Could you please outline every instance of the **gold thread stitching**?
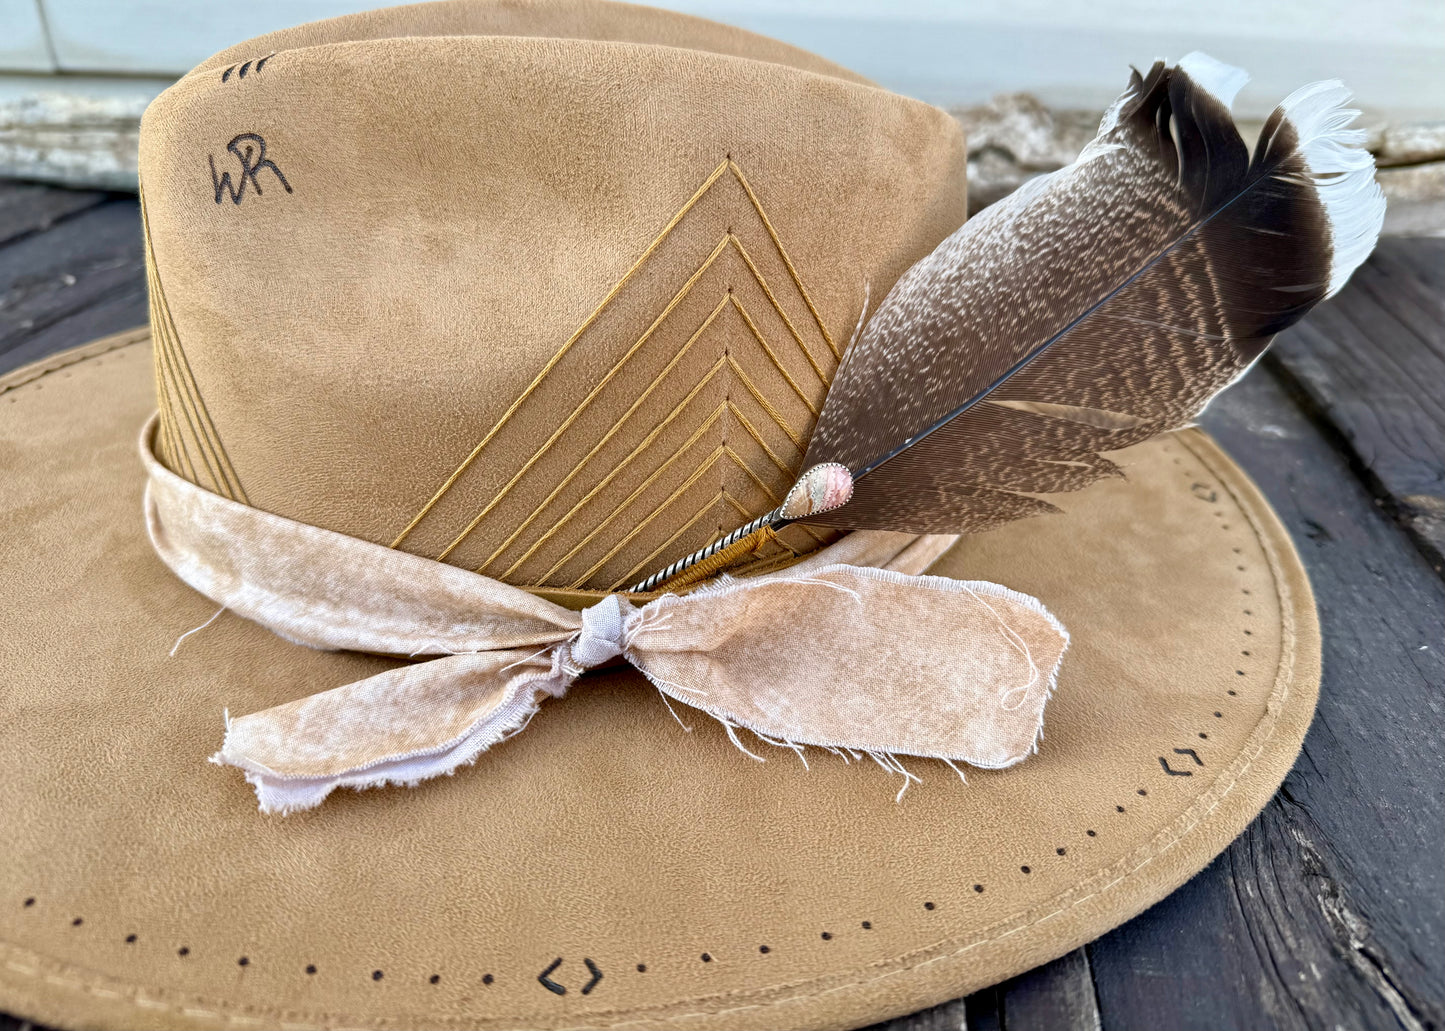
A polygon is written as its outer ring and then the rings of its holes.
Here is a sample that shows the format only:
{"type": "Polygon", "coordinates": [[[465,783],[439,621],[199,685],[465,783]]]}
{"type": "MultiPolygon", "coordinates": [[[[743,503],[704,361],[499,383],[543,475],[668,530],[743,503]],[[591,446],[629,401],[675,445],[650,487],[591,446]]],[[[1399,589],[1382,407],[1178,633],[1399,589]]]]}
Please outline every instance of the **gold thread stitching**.
{"type": "MultiPolygon", "coordinates": [[[[728,298],[726,293],[698,328],[647,388],[572,470],[513,532],[475,571],[482,573],[502,554],[581,472],[586,465],[620,430],[691,350],[694,344],[714,321],[726,305],[728,298]]],[[[558,529],[555,525],[537,540],[522,561],[546,541],[558,529]]]]}
{"type": "Polygon", "coordinates": [[[784,432],[800,453],[806,452],[806,445],[796,431],[789,427],[781,415],[754,384],[744,371],[730,355],[726,360],[733,373],[743,384],[755,400],[769,416],[784,432]]]}
{"type": "Polygon", "coordinates": [[[607,590],[615,592],[631,582],[662,553],[668,550],[688,531],[722,500],[732,500],[735,506],[742,507],[727,493],[726,489],[721,489],[716,496],[701,507],[696,514],[689,519],[662,544],[616,581],[607,590]]]}
{"type": "MultiPolygon", "coordinates": [[[[203,398],[171,315],[159,274],[149,224],[143,186],[139,192],[152,330],[152,346],[165,356],[171,380],[202,459],[219,494],[249,505],[249,499],[231,461],[203,398]]],[[[165,399],[168,408],[172,401],[168,392],[165,399]]]]}
{"type": "MultiPolygon", "coordinates": [[[[656,507],[627,533],[580,578],[569,586],[576,590],[584,582],[595,574],[623,548],[655,519],[669,506],[683,495],[711,470],[718,460],[724,456],[732,456],[731,449],[720,443],[699,468],[689,475],[681,485],[673,491],[667,500],[661,505],[656,507]]],[[[718,410],[719,414],[725,410],[725,405],[718,410]]]]}
{"type": "MultiPolygon", "coordinates": [[[[627,468],[630,463],[659,437],[673,421],[679,417],[725,365],[724,358],[719,358],[708,372],[690,391],[665,419],[656,427],[596,485],[550,528],[543,540],[537,542],[502,574],[504,578],[509,576],[541,546],[587,504],[609,485],[627,468]]],[[[691,445],[716,416],[715,411],[679,451],[691,445]]],[[[545,580],[575,554],[575,548],[546,574],[545,580]]],[[[590,535],[578,544],[578,549],[591,539],[590,535]]]]}
{"type": "Polygon", "coordinates": [[[599,525],[595,527],[550,569],[542,580],[549,580],[567,562],[592,540],[623,511],[632,505],[647,488],[702,437],[726,410],[726,402],[721,402],[681,447],[646,478],[628,497],[623,503],[615,508],[599,525]]]}
{"type": "MultiPolygon", "coordinates": [[[[152,337],[154,352],[163,364],[175,390],[184,422],[189,429],[206,472],[212,482],[212,489],[219,493],[226,493],[220,486],[220,478],[212,465],[208,450],[204,445],[190,407],[187,403],[188,396],[178,381],[178,375],[163,332],[158,337],[154,332],[152,337]]],[[[182,445],[190,465],[189,451],[182,434],[182,445]]],[[[193,463],[190,467],[194,476],[195,471],[193,463]]],[[[201,483],[198,477],[194,482],[201,483]]]]}
{"type": "Polygon", "coordinates": [[[733,245],[769,301],[777,312],[819,378],[826,382],[827,378],[805,344],[801,335],[774,295],[770,287],[745,247],[735,235],[731,240],[733,245]]]}
{"type": "Polygon", "coordinates": [[[177,375],[181,374],[180,383],[190,398],[204,439],[198,437],[198,449],[202,446],[209,448],[216,467],[225,483],[224,493],[233,500],[249,503],[203,398],[168,307],[151,247],[147,230],[147,257],[148,271],[154,286],[153,296],[161,319],[159,328],[177,375]]]}
{"type": "MultiPolygon", "coordinates": [[[[400,545],[441,500],[484,449],[599,316],[675,228],[725,172],[730,172],[741,186],[824,339],[836,357],[837,349],[760,201],[735,162],[729,158],[722,161],[572,335],[392,543],[392,548],[400,545]]],[[[829,380],[746,247],[729,226],[719,244],[648,329],[548,439],[443,549],[437,560],[449,558],[574,423],[576,419],[677,306],[727,245],[734,248],[824,387],[829,380]]],[[[815,419],[819,408],[788,370],[741,301],[733,297],[732,302],[759,346],[815,419]]],[[[599,449],[595,446],[534,511],[478,567],[479,573],[488,569],[515,543],[552,500],[571,483],[599,449]]],[[[730,370],[739,375],[756,401],[802,453],[804,440],[734,361],[730,370]]],[[[556,533],[555,525],[501,576],[505,578],[556,533]]],[[[751,426],[751,434],[777,465],[777,457],[751,426]]],[[[607,440],[618,431],[625,416],[608,431],[607,440]]],[[[639,398],[628,411],[633,413],[644,398],[639,398]]],[[[795,471],[780,466],[786,476],[795,471]]],[[[816,533],[808,533],[811,538],[822,540],[816,533]]]]}
{"type": "MultiPolygon", "coordinates": [[[[755,339],[794,392],[807,408],[815,420],[819,413],[819,409],[812,399],[799,385],[783,364],[779,357],[769,345],[743,304],[732,295],[728,297],[755,339]]],[[[814,365],[814,369],[825,387],[829,384],[822,376],[821,371],[814,365]]]]}
{"type": "Polygon", "coordinates": [[[726,247],[725,237],[686,282],[674,295],[662,312],[623,356],[589,392],[584,399],[517,472],[450,544],[436,558],[441,562],[470,535],[480,523],[505,497],[516,484],[565,432],[647,341],[658,327],[685,298],[726,247]]]}
{"type": "Polygon", "coordinates": [[[730,412],[738,421],[778,470],[785,475],[791,475],[792,471],[789,466],[785,464],[767,444],[760,434],[737,405],[729,401],[728,406],[730,412]]]}
{"type": "Polygon", "coordinates": [[[820,314],[803,284],[801,278],[782,244],[781,240],[762,206],[760,201],[738,165],[729,158],[727,162],[730,169],[744,190],[763,223],[822,335],[833,353],[835,359],[841,359],[841,353],[825,326],[820,314]]]}
{"type": "Polygon", "coordinates": [[[672,231],[721,176],[730,163],[724,159],[645,250],[624,275],[611,289],[496,423],[391,544],[392,549],[398,547],[467,469],[481,452],[539,386],[544,379],[599,316],[603,310],[647,260],[661,245],[672,231]]]}

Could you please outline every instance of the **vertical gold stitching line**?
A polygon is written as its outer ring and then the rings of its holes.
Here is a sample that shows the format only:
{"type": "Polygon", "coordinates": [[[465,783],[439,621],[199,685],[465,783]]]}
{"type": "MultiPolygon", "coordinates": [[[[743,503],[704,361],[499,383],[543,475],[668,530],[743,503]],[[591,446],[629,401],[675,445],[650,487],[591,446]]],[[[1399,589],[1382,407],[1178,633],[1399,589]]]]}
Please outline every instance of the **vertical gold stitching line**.
{"type": "Polygon", "coordinates": [[[159,369],[154,353],[154,344],[152,338],[152,351],[151,362],[156,394],[159,425],[159,439],[157,445],[158,457],[163,464],[173,468],[176,464],[172,450],[168,417],[169,402],[166,396],[159,369]]]}
{"type": "MultiPolygon", "coordinates": [[[[158,417],[160,421],[161,443],[156,445],[159,459],[164,464],[170,464],[167,456],[168,444],[166,439],[165,410],[167,405],[154,355],[153,330],[148,341],[151,346],[151,362],[154,382],[153,387],[156,393],[158,417]]],[[[153,304],[149,291],[149,278],[147,277],[148,318],[152,325],[154,321],[153,304]]]]}
{"type": "MultiPolygon", "coordinates": [[[[191,368],[191,361],[181,345],[181,335],[177,331],[160,277],[160,270],[156,262],[155,248],[150,240],[150,225],[148,220],[143,227],[146,244],[146,262],[155,281],[155,294],[172,349],[172,360],[179,356],[176,370],[185,372],[185,388],[191,393],[201,431],[212,451],[217,467],[226,483],[222,494],[250,505],[249,499],[224,444],[201,394],[201,388],[191,368]]],[[[147,216],[142,204],[142,218],[147,216]]]]}
{"type": "Polygon", "coordinates": [[[152,328],[151,338],[152,350],[152,363],[155,370],[162,425],[168,439],[167,445],[171,453],[171,465],[178,470],[189,469],[191,482],[199,482],[176,420],[175,407],[178,402],[173,395],[167,372],[166,355],[163,337],[158,340],[158,334],[163,334],[155,308],[155,286],[147,266],[147,276],[152,328]]]}
{"type": "MultiPolygon", "coordinates": [[[[163,333],[161,353],[167,375],[175,392],[178,406],[186,428],[190,430],[190,437],[200,461],[200,467],[211,479],[213,488],[217,486],[217,477],[210,465],[207,452],[201,444],[183,393],[175,380],[175,374],[169,350],[164,343],[163,333]]],[[[191,447],[187,444],[185,431],[178,425],[178,434],[185,452],[193,481],[199,485],[204,485],[195,461],[191,457],[191,447]]]]}
{"type": "MultiPolygon", "coordinates": [[[[169,467],[175,468],[177,460],[173,450],[169,420],[169,401],[155,352],[154,331],[152,331],[150,340],[151,348],[151,362],[157,399],[157,408],[160,426],[160,442],[158,446],[161,461],[169,467]]],[[[152,324],[154,320],[153,302],[150,297],[148,276],[148,302],[152,324]]]]}
{"type": "Polygon", "coordinates": [[[723,445],[719,445],[697,470],[690,474],[681,486],[675,490],[663,504],[657,506],[625,535],[592,567],[571,585],[571,589],[576,589],[597,572],[668,507],[707,474],[720,457],[724,454],[725,449],[723,445]]]}
{"type": "MultiPolygon", "coordinates": [[[[145,243],[148,312],[151,328],[151,338],[152,366],[154,371],[162,435],[163,449],[170,454],[162,460],[170,467],[179,470],[189,466],[192,482],[196,481],[194,469],[182,448],[173,408],[174,401],[171,397],[163,365],[163,358],[159,350],[162,345],[157,340],[159,317],[157,310],[157,292],[152,270],[153,264],[149,239],[145,243]]],[[[148,233],[148,228],[143,219],[143,233],[148,233]]]]}
{"type": "Polygon", "coordinates": [[[743,188],[762,221],[825,340],[836,359],[841,358],[841,353],[828,332],[819,313],[783,245],[779,236],[765,212],[760,201],[738,165],[729,158],[727,164],[743,188]]]}
{"type": "Polygon", "coordinates": [[[801,454],[806,452],[806,446],[796,433],[786,422],[773,406],[751,381],[736,362],[729,355],[728,362],[734,373],[738,377],[754,398],[770,417],[789,438],[801,454]]]}
{"type": "Polygon", "coordinates": [[[646,343],[657,328],[685,298],[726,247],[724,238],[672,299],[663,311],[642,335],[589,392],[573,411],[499,491],[437,557],[438,561],[444,560],[470,535],[481,522],[509,493],[516,484],[548,451],[620,372],[622,368],[646,343]]]}
{"type": "Polygon", "coordinates": [[[815,420],[820,412],[810,397],[806,394],[784,366],[778,356],[767,342],[743,305],[731,294],[732,302],[742,317],[753,336],[795,393],[808,409],[815,420]]]}
{"type": "Polygon", "coordinates": [[[179,372],[178,367],[168,334],[163,327],[161,332],[162,348],[172,385],[176,392],[182,414],[189,429],[192,442],[204,468],[211,480],[213,489],[224,496],[231,496],[214,462],[206,440],[198,427],[199,417],[194,408],[194,403],[179,372]]]}
{"type": "Polygon", "coordinates": [[[173,423],[163,421],[168,459],[167,466],[179,471],[189,466],[188,456],[183,466],[179,453],[178,437],[173,423]]]}
{"type": "Polygon", "coordinates": [[[190,408],[187,404],[187,395],[178,379],[173,356],[168,345],[166,332],[163,328],[160,334],[162,344],[161,352],[164,356],[167,371],[177,391],[181,411],[207,474],[211,479],[215,492],[229,497],[216,471],[212,466],[209,454],[198,431],[190,408]]]}
{"type": "MultiPolygon", "coordinates": [[[[190,481],[196,484],[200,482],[188,450],[185,445],[185,440],[176,421],[174,407],[175,402],[171,397],[167,388],[167,408],[171,430],[172,446],[175,451],[175,468],[177,472],[188,472],[190,481]]],[[[167,378],[163,367],[164,357],[158,349],[153,351],[158,376],[164,384],[167,378]]]]}
{"type": "Polygon", "coordinates": [[[222,476],[226,479],[231,498],[249,505],[249,500],[226,450],[196,381],[185,350],[180,341],[168,308],[162,295],[162,308],[169,326],[169,335],[174,355],[178,356],[185,375],[188,390],[192,393],[203,433],[205,433],[222,476]]]}
{"type": "MultiPolygon", "coordinates": [[[[482,573],[504,552],[581,472],[586,465],[621,429],[690,351],[693,345],[727,304],[729,295],[725,295],[697,329],[647,388],[567,475],[514,531],[475,571],[482,573]]],[[[538,545],[548,539],[552,531],[546,531],[538,541],[538,545]]],[[[509,575],[515,566],[502,575],[509,575]]]]}
{"type": "MultiPolygon", "coordinates": [[[[720,403],[703,421],[681,446],[635,488],[623,502],[615,507],[609,515],[590,531],[543,575],[541,582],[545,583],[589,544],[666,471],[675,462],[695,444],[716,422],[726,409],[725,403],[720,403]]],[[[715,371],[723,366],[720,361],[715,371]]],[[[711,380],[712,372],[707,379],[711,380]]]]}
{"type": "Polygon", "coordinates": [[[398,547],[466,471],[481,452],[540,385],[543,380],[561,360],[632,277],[661,245],[671,232],[725,171],[729,163],[726,158],[714,170],[693,195],[673,217],[641,255],[574,332],[457,468],[389,546],[393,548],[398,547]]]}
{"type": "Polygon", "coordinates": [[[698,512],[656,549],[610,586],[608,591],[617,591],[627,584],[633,582],[636,576],[653,562],[659,554],[671,548],[681,537],[695,526],[717,503],[726,493],[725,489],[720,495],[707,501],[698,512]]]}
{"type": "Polygon", "coordinates": [[[166,456],[164,460],[168,467],[178,470],[182,468],[178,445],[178,438],[168,389],[158,361],[154,356],[152,362],[155,372],[159,400],[160,427],[166,456]]]}
{"type": "Polygon", "coordinates": [[[171,361],[180,386],[190,396],[200,429],[197,444],[204,454],[205,447],[211,448],[219,475],[218,492],[234,500],[249,504],[248,499],[203,400],[168,307],[155,258],[144,202],[142,197],[143,234],[146,250],[146,260],[154,291],[154,297],[171,353],[171,361]]]}
{"type": "Polygon", "coordinates": [[[740,239],[734,235],[731,241],[743,259],[745,264],[794,339],[819,378],[827,382],[823,372],[792,321],[783,308],[740,239]]]}
{"type": "Polygon", "coordinates": [[[175,410],[178,405],[189,426],[189,415],[172,380],[168,350],[165,342],[164,327],[160,323],[156,307],[156,283],[152,273],[152,265],[148,260],[146,267],[149,303],[152,321],[152,353],[158,379],[164,390],[174,443],[177,448],[177,467],[187,469],[192,482],[200,485],[201,481],[176,418],[175,410]]]}

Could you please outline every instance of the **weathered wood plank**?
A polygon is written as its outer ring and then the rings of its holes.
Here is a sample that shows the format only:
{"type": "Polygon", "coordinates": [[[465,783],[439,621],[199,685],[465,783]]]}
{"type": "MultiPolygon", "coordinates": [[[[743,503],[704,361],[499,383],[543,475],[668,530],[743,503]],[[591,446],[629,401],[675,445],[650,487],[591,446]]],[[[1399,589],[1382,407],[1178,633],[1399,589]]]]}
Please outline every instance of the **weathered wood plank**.
{"type": "Polygon", "coordinates": [[[1101,1023],[1087,951],[1081,948],[1045,965],[1001,984],[997,990],[1004,1031],[1099,1031],[1101,1023]]]}
{"type": "Polygon", "coordinates": [[[26,236],[0,248],[0,372],[72,345],[146,322],[144,261],[137,202],[112,199],[63,221],[46,232],[26,236]]]}
{"type": "Polygon", "coordinates": [[[956,999],[913,1014],[870,1026],[866,1031],[966,1031],[970,1027],[966,1019],[966,1004],[964,999],[956,999]]]}
{"type": "Polygon", "coordinates": [[[1162,903],[1088,947],[1104,1027],[1112,1031],[1140,1028],[1422,1029],[1445,1026],[1445,807],[1441,797],[1445,758],[1438,730],[1445,712],[1440,686],[1445,680],[1445,586],[1351,472],[1346,460],[1290,400],[1272,377],[1255,372],[1214,404],[1204,424],[1260,484],[1297,541],[1314,586],[1323,627],[1325,676],[1319,710],[1295,769],[1255,823],[1211,866],[1162,903]]]}
{"type": "Polygon", "coordinates": [[[107,195],[98,192],[68,190],[34,184],[0,180],[0,246],[29,233],[44,231],[60,219],[101,203],[107,195]]]}
{"type": "Polygon", "coordinates": [[[1272,359],[1317,415],[1338,430],[1367,484],[1382,498],[1437,567],[1445,566],[1445,239],[1383,239],[1373,257],[1357,271],[1347,289],[1277,341],[1272,359]]]}

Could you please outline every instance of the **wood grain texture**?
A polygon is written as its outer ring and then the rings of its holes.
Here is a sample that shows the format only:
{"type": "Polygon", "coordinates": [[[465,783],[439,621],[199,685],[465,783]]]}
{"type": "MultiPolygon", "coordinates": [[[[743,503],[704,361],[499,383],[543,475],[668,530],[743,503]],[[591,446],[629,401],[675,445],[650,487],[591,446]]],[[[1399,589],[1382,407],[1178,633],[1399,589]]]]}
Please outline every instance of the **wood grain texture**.
{"type": "Polygon", "coordinates": [[[0,373],[104,334],[144,324],[148,317],[138,205],[134,199],[111,199],[55,224],[50,230],[21,236],[0,247],[0,373]]]}
{"type": "Polygon", "coordinates": [[[967,1020],[967,1004],[965,999],[956,999],[913,1014],[870,1026],[866,1031],[967,1031],[969,1026],[967,1020]]]}
{"type": "Polygon", "coordinates": [[[1437,567],[1445,563],[1445,239],[1384,239],[1372,257],[1356,273],[1348,289],[1318,310],[1309,320],[1278,338],[1272,360],[1316,417],[1337,433],[1359,473],[1437,567]]]}
{"type": "Polygon", "coordinates": [[[34,184],[0,180],[0,247],[28,233],[46,230],[59,220],[100,203],[106,196],[99,192],[61,190],[34,184]]]}
{"type": "MultiPolygon", "coordinates": [[[[1445,379],[1431,372],[1439,338],[1409,305],[1435,312],[1445,293],[1445,266],[1438,241],[1387,241],[1344,293],[1285,341],[1277,367],[1288,390],[1267,370],[1257,370],[1211,406],[1204,424],[1259,483],[1297,541],[1316,591],[1324,630],[1325,674],[1319,710],[1298,765],[1258,820],[1216,862],[1163,902],[1087,947],[983,992],[880,1025],[871,1031],[1214,1029],[1445,1029],[1445,771],[1440,730],[1445,711],[1445,584],[1393,517],[1403,499],[1419,492],[1445,451],[1418,446],[1441,423],[1429,414],[1445,403],[1445,379]],[[1415,326],[1381,341],[1378,326],[1415,326]],[[1333,320],[1348,317],[1349,336],[1333,320]],[[1368,425],[1380,444],[1368,449],[1368,425]]],[[[79,207],[76,194],[26,189],[36,208],[12,224],[27,226],[0,241],[0,370],[146,321],[138,215],[134,203],[103,198],[79,207]]],[[[0,1015],[0,1031],[32,1031],[33,1024],[0,1015]]],[[[11,188],[0,181],[0,219],[11,188]]]]}
{"type": "Polygon", "coordinates": [[[1033,970],[970,996],[966,999],[967,1017],[966,1031],[1100,1031],[1101,1021],[1087,950],[1081,948],[1033,970]]]}

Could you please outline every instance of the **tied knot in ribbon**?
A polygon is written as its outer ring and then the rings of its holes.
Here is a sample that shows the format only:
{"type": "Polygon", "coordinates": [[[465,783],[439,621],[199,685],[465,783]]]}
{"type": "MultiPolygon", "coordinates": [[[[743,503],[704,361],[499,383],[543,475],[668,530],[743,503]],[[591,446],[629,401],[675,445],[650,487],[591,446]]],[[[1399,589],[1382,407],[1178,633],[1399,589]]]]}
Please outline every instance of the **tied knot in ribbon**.
{"type": "MultiPolygon", "coordinates": [[[[898,535],[857,533],[779,572],[706,584],[684,595],[666,594],[638,604],[609,594],[579,613],[478,573],[274,515],[211,493],[168,471],[151,454],[154,418],[142,435],[148,530],[157,555],[180,578],[214,602],[298,644],[415,659],[371,676],[227,720],[224,743],[212,761],[240,768],[255,787],[262,811],[284,812],[316,806],[335,788],[409,784],[454,771],[524,727],[547,697],[561,697],[581,673],[622,656],[665,696],[715,717],[740,749],[739,728],[774,746],[821,746],[845,757],[865,754],[912,779],[896,756],[922,756],[994,769],[1014,764],[1033,752],[1068,634],[1035,599],[991,583],[918,575],[837,561],[886,562],[903,555],[898,535]]],[[[245,685],[221,684],[217,706],[240,707],[245,685]]],[[[193,661],[203,650],[192,646],[180,661],[193,661]]]]}
{"type": "Polygon", "coordinates": [[[582,610],[581,614],[582,628],[570,643],[571,668],[579,673],[602,665],[625,654],[628,617],[638,611],[620,595],[613,594],[605,597],[598,603],[582,610]]]}

